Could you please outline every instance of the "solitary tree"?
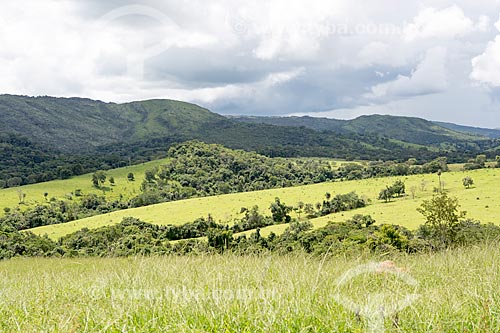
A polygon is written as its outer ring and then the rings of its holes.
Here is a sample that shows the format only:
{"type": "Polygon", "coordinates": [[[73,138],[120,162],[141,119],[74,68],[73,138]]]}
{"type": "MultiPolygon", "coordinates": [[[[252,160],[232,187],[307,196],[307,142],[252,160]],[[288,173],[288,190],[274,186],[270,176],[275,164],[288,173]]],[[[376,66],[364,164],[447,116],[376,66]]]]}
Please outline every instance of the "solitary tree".
{"type": "Polygon", "coordinates": [[[416,186],[411,186],[409,189],[412,196],[412,199],[415,199],[417,188],[416,186]]]}
{"type": "Polygon", "coordinates": [[[309,217],[313,217],[315,214],[314,205],[309,203],[305,205],[304,210],[305,214],[309,217]]]}
{"type": "Polygon", "coordinates": [[[134,181],[135,179],[134,174],[131,172],[129,172],[127,176],[127,179],[130,181],[134,181]]]}
{"type": "Polygon", "coordinates": [[[275,202],[271,204],[270,208],[272,215],[273,220],[278,223],[284,223],[282,222],[288,223],[292,220],[289,214],[292,210],[292,207],[288,206],[285,205],[287,204],[282,203],[279,198],[275,198],[275,202]]]}
{"type": "Polygon", "coordinates": [[[400,180],[396,180],[390,188],[393,194],[398,196],[399,197],[405,194],[405,184],[404,182],[400,180]]]}
{"type": "Polygon", "coordinates": [[[465,217],[466,213],[465,211],[459,211],[460,206],[457,198],[447,196],[446,192],[438,192],[429,200],[424,200],[420,207],[416,210],[425,217],[426,221],[425,223],[429,228],[434,237],[444,246],[448,246],[454,241],[458,224],[460,219],[465,217]]]}
{"type": "Polygon", "coordinates": [[[420,190],[423,192],[426,190],[427,182],[428,181],[422,180],[420,184],[420,190]]]}
{"type": "Polygon", "coordinates": [[[389,187],[385,187],[387,188],[383,189],[380,191],[378,199],[380,200],[384,200],[386,202],[390,202],[393,196],[393,193],[389,187]]]}
{"type": "Polygon", "coordinates": [[[100,188],[105,182],[107,177],[104,171],[99,170],[94,173],[92,177],[92,182],[94,186],[95,187],[100,188]]]}
{"type": "Polygon", "coordinates": [[[468,176],[463,179],[463,184],[468,190],[474,183],[473,179],[469,176],[468,176]]]}
{"type": "Polygon", "coordinates": [[[21,190],[17,190],[17,192],[19,200],[19,204],[20,204],[24,203],[26,196],[26,194],[21,190]]]}
{"type": "Polygon", "coordinates": [[[294,207],[293,209],[297,214],[299,219],[299,221],[302,213],[303,213],[305,205],[301,200],[299,203],[298,201],[297,207],[294,207]]]}

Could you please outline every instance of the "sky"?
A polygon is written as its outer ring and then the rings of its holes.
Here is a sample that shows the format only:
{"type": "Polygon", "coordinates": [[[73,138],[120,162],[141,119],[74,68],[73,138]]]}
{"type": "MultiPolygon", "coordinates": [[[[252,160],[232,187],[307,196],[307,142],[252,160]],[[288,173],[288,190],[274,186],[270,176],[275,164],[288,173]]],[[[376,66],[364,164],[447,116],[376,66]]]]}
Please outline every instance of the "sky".
{"type": "Polygon", "coordinates": [[[0,0],[0,93],[39,96],[83,97],[112,102],[123,102],[156,98],[176,99],[195,103],[221,114],[263,115],[270,116],[303,115],[347,119],[366,114],[386,114],[418,117],[481,127],[500,128],[500,0],[307,0],[152,0],[144,1],[106,0],[0,0]]]}

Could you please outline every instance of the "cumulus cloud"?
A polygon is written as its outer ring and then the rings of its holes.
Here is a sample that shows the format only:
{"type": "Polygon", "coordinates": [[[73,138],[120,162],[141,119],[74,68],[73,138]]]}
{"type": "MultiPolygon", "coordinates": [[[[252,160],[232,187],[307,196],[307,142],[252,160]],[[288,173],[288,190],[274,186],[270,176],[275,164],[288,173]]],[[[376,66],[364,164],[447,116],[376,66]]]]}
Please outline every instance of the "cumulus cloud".
{"type": "MultiPolygon", "coordinates": [[[[466,16],[464,12],[460,7],[453,5],[453,6],[440,10],[431,7],[423,10],[416,16],[411,24],[406,27],[404,35],[405,41],[412,41],[417,39],[430,38],[452,38],[458,36],[462,36],[472,32],[475,28],[474,22],[466,16]]],[[[484,28],[484,17],[479,24],[479,28],[484,28]]]]}
{"type": "MultiPolygon", "coordinates": [[[[472,79],[484,83],[489,84],[496,87],[500,87],[500,35],[497,35],[493,41],[489,42],[487,46],[485,51],[480,55],[472,59],[472,66],[473,70],[470,76],[472,79]]],[[[500,19],[494,26],[500,31],[500,19]]]]}
{"type": "Polygon", "coordinates": [[[399,75],[395,80],[380,84],[371,88],[371,92],[365,96],[371,99],[393,99],[402,98],[418,95],[422,95],[436,93],[446,90],[448,85],[446,69],[447,50],[442,47],[436,47],[427,51],[424,58],[411,74],[407,76],[403,75],[399,75]]]}

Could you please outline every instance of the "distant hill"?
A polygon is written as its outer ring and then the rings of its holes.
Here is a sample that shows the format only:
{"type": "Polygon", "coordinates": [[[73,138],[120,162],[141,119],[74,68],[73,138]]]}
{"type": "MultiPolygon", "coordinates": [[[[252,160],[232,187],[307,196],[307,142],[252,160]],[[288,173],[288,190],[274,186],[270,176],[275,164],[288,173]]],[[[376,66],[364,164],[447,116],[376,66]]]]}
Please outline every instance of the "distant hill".
{"type": "Polygon", "coordinates": [[[33,97],[5,95],[0,95],[0,132],[26,136],[35,141],[66,152],[75,152],[90,151],[99,146],[126,141],[131,142],[145,140],[152,138],[186,134],[196,132],[216,122],[225,121],[225,118],[193,104],[168,100],[153,100],[120,104],[110,103],[78,98],[33,97]]]}
{"type": "Polygon", "coordinates": [[[495,144],[485,138],[451,130],[422,119],[414,118],[379,116],[365,116],[349,121],[304,117],[277,118],[253,117],[225,117],[193,104],[177,101],[159,99],[119,104],[78,98],[32,97],[0,94],[0,187],[18,183],[27,184],[58,178],[65,178],[99,169],[108,169],[164,157],[173,143],[195,139],[208,143],[219,143],[229,148],[253,151],[272,157],[330,157],[347,159],[382,160],[404,160],[414,157],[423,162],[445,155],[453,162],[463,161],[480,152],[489,151],[494,154],[495,144]]]}
{"type": "Polygon", "coordinates": [[[440,145],[444,143],[472,141],[479,141],[487,139],[479,133],[465,132],[444,127],[430,121],[418,118],[381,115],[367,115],[351,120],[341,120],[326,118],[302,117],[248,117],[244,116],[240,117],[236,116],[232,118],[238,121],[252,123],[263,123],[281,126],[301,126],[319,131],[331,131],[342,134],[377,135],[409,143],[424,145],[440,145]]]}
{"type": "MultiPolygon", "coordinates": [[[[152,156],[167,149],[170,143],[195,139],[210,143],[219,143],[231,148],[254,150],[270,156],[325,156],[349,158],[380,159],[396,159],[416,155],[409,148],[399,144],[381,141],[377,132],[363,133],[359,130],[362,135],[350,130],[344,131],[346,135],[339,135],[330,121],[327,126],[294,124],[287,126],[260,121],[252,123],[237,121],[225,117],[193,104],[170,100],[150,100],[120,104],[77,98],[33,97],[8,95],[1,95],[0,100],[0,132],[24,137],[50,150],[67,154],[117,154],[123,157],[133,155],[135,151],[142,151],[144,155],[152,156]]],[[[433,153],[421,154],[423,158],[431,158],[433,153]]]]}
{"type": "Polygon", "coordinates": [[[454,124],[453,123],[439,122],[433,122],[436,124],[442,127],[450,129],[455,131],[472,134],[478,135],[491,138],[496,139],[500,138],[500,129],[493,129],[474,127],[467,126],[454,124]]]}

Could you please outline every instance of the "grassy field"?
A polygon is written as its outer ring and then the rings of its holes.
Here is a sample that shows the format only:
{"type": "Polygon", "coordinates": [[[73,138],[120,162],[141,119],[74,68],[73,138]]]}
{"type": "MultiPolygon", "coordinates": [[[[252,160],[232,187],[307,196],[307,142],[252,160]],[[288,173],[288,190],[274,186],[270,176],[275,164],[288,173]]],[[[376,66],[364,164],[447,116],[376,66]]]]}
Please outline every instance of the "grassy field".
{"type": "MultiPolygon", "coordinates": [[[[74,177],[64,180],[57,180],[12,188],[0,189],[0,215],[4,214],[3,208],[12,208],[19,206],[24,209],[33,205],[46,202],[44,193],[48,193],[48,198],[67,199],[67,196],[72,196],[74,200],[78,198],[72,195],[76,189],[80,189],[83,194],[94,193],[105,196],[110,199],[118,198],[121,194],[124,198],[129,198],[136,195],[140,192],[140,188],[146,170],[163,164],[169,159],[162,159],[131,166],[106,171],[108,178],[104,186],[104,191],[96,188],[92,185],[92,173],[74,177]],[[26,194],[25,202],[19,205],[19,192],[26,194]],[[135,176],[135,181],[128,181],[127,176],[131,171],[135,176]],[[115,180],[115,186],[110,186],[108,179],[113,176],[115,180]]],[[[365,162],[348,162],[325,158],[303,158],[307,160],[314,160],[329,161],[333,168],[337,168],[347,163],[367,163],[365,162]]]]}
{"type": "Polygon", "coordinates": [[[383,305],[387,311],[397,305],[401,305],[401,311],[397,315],[387,316],[378,332],[425,332],[500,332],[500,296],[498,292],[500,251],[499,247],[485,245],[477,248],[447,251],[442,253],[378,258],[362,255],[343,258],[311,258],[303,255],[285,256],[238,257],[229,255],[217,256],[107,259],[16,259],[0,262],[0,331],[5,332],[368,332],[368,320],[372,323],[381,315],[368,312],[368,303],[375,309],[383,305]],[[388,259],[394,260],[403,273],[372,268],[365,270],[361,264],[388,259]],[[409,302],[398,303],[410,294],[409,302]],[[348,306],[347,299],[357,304],[348,306]],[[357,308],[360,313],[359,317],[354,314],[357,308]]]}
{"type": "MultiPolygon", "coordinates": [[[[92,228],[118,223],[125,217],[132,216],[151,223],[162,224],[183,224],[211,214],[216,220],[226,222],[238,217],[241,207],[251,207],[256,204],[269,215],[268,207],[276,196],[289,205],[295,205],[300,201],[314,204],[323,200],[324,195],[327,191],[333,195],[355,191],[360,195],[370,199],[372,203],[368,207],[354,211],[335,214],[312,220],[316,227],[324,226],[328,221],[342,221],[355,214],[370,214],[380,223],[392,223],[414,228],[423,223],[423,218],[416,210],[423,200],[432,196],[433,188],[438,186],[438,179],[436,175],[417,175],[406,177],[377,178],[357,181],[326,183],[296,187],[191,199],[114,212],[64,224],[45,226],[31,230],[38,234],[45,234],[54,239],[85,227],[92,228]],[[408,196],[388,203],[377,200],[379,191],[387,185],[391,185],[397,179],[405,179],[408,196]],[[415,198],[412,197],[410,188],[415,188],[415,198]]],[[[476,218],[485,223],[499,223],[500,205],[496,204],[500,201],[500,169],[485,169],[467,172],[452,172],[443,174],[441,179],[450,195],[458,197],[463,209],[469,212],[468,217],[476,218]],[[462,184],[462,179],[468,175],[474,179],[475,185],[470,189],[465,189],[462,184]]],[[[279,225],[264,229],[263,234],[282,231],[287,226],[279,225]]]]}
{"type": "Polygon", "coordinates": [[[0,189],[0,214],[4,214],[3,208],[7,207],[11,208],[16,207],[19,203],[19,197],[18,192],[21,191],[26,195],[25,204],[21,205],[22,209],[36,204],[45,202],[44,193],[48,193],[48,199],[53,197],[61,199],[65,199],[67,195],[71,195],[77,189],[81,189],[83,194],[94,193],[102,195],[103,193],[109,198],[117,198],[121,195],[128,197],[139,193],[141,184],[146,170],[164,163],[167,159],[161,159],[137,165],[106,171],[108,178],[112,176],[115,180],[115,186],[110,186],[108,180],[104,186],[105,191],[96,188],[92,186],[92,174],[87,174],[70,178],[65,180],[58,180],[12,188],[0,189]],[[127,176],[129,172],[134,173],[136,181],[128,181],[127,176]]]}

